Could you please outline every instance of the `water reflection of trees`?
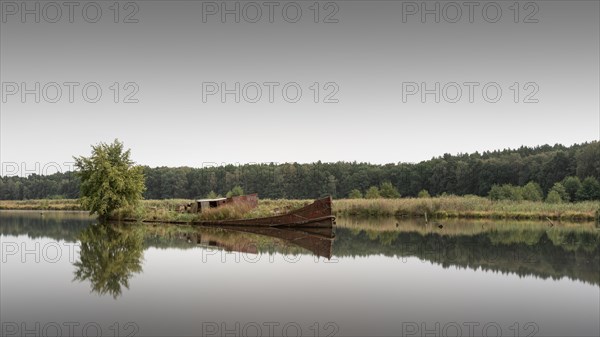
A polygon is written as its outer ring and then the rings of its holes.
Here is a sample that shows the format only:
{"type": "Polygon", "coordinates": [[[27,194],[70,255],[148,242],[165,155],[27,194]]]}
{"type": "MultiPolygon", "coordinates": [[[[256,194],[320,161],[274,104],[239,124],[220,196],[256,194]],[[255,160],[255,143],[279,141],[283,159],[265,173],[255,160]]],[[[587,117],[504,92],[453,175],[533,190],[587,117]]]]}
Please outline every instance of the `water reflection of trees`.
{"type": "MultiPolygon", "coordinates": [[[[445,266],[490,270],[521,275],[548,278],[560,278],[565,277],[600,285],[600,230],[592,224],[558,224],[550,229],[545,222],[467,221],[463,220],[445,221],[443,229],[418,222],[400,221],[400,225],[396,227],[397,218],[373,219],[371,224],[359,219],[354,223],[340,218],[332,253],[336,257],[380,255],[399,257],[413,256],[445,266]]],[[[185,249],[197,247],[197,240],[188,240],[189,234],[201,235],[207,239],[230,244],[237,244],[249,241],[256,245],[259,252],[282,252],[288,254],[307,254],[305,250],[263,236],[229,232],[218,229],[204,230],[174,226],[142,226],[90,225],[89,219],[82,219],[68,214],[55,218],[53,213],[42,216],[37,212],[3,212],[0,216],[0,235],[27,235],[31,237],[48,237],[58,240],[82,240],[82,258],[77,267],[82,279],[86,277],[99,292],[118,296],[123,286],[128,286],[129,276],[141,271],[142,251],[148,247],[185,249]],[[119,289],[111,292],[107,289],[119,289]]]]}
{"type": "Polygon", "coordinates": [[[493,230],[470,235],[446,235],[439,233],[423,233],[399,230],[393,231],[368,230],[337,228],[337,240],[334,245],[334,256],[367,256],[377,254],[396,257],[414,257],[440,264],[445,267],[455,266],[459,267],[497,271],[505,273],[513,273],[523,276],[534,275],[539,277],[556,279],[566,277],[600,285],[600,231],[582,231],[557,229],[541,230],[517,230],[497,231],[493,230]]]}
{"type": "Polygon", "coordinates": [[[92,291],[101,295],[109,294],[115,298],[121,295],[123,286],[129,290],[129,280],[133,275],[142,271],[142,263],[144,244],[143,232],[138,228],[124,227],[108,224],[96,224],[88,227],[79,234],[81,246],[79,261],[73,263],[76,268],[74,280],[91,282],[92,291]]]}
{"type": "Polygon", "coordinates": [[[63,240],[73,242],[77,240],[77,234],[91,224],[96,221],[86,213],[76,212],[61,212],[21,211],[13,211],[3,210],[0,214],[0,235],[26,235],[31,238],[51,238],[55,240],[63,240]]]}

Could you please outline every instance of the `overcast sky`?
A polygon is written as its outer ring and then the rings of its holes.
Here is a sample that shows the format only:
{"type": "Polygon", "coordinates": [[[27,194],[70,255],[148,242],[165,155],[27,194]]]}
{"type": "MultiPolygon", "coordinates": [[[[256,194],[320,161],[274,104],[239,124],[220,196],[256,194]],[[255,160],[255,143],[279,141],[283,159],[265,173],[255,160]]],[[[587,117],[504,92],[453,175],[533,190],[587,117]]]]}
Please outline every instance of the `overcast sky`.
{"type": "Polygon", "coordinates": [[[89,155],[90,145],[119,138],[132,150],[134,161],[149,166],[201,166],[210,163],[365,161],[375,163],[416,162],[446,153],[469,152],[559,143],[568,145],[600,138],[599,76],[600,7],[598,1],[523,1],[517,11],[512,1],[478,2],[470,8],[462,3],[440,2],[439,23],[435,13],[422,16],[423,10],[435,10],[436,2],[353,1],[313,2],[227,2],[225,9],[219,3],[196,1],[145,1],[121,2],[117,11],[112,1],[78,2],[71,8],[59,1],[50,6],[45,2],[2,1],[2,22],[0,28],[0,74],[2,85],[0,152],[4,175],[8,163],[22,163],[31,170],[36,164],[72,162],[72,155],[89,155]],[[36,3],[40,22],[36,23],[36,3]]]}

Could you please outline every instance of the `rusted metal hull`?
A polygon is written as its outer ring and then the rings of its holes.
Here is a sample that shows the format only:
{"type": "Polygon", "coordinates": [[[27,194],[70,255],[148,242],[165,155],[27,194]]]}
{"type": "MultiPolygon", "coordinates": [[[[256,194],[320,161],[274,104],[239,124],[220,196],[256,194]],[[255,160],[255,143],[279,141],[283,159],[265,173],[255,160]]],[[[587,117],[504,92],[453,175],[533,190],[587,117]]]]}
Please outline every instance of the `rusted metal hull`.
{"type": "Polygon", "coordinates": [[[192,223],[193,225],[210,226],[242,226],[265,227],[324,228],[332,228],[334,224],[335,218],[332,214],[332,201],[330,196],[316,200],[311,204],[283,215],[260,218],[231,220],[205,221],[197,221],[192,223]]]}

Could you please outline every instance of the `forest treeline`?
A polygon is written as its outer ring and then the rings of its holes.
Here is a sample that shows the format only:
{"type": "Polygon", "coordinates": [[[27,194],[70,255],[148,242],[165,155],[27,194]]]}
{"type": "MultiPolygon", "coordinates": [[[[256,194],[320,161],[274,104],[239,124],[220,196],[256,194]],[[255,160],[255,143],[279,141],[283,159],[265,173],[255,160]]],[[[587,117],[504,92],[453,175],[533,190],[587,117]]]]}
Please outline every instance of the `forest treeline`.
{"type": "MultiPolygon", "coordinates": [[[[568,147],[561,145],[550,145],[455,155],[448,154],[418,163],[404,163],[380,165],[356,162],[263,164],[229,165],[200,168],[183,167],[173,168],[166,167],[144,168],[146,190],[144,194],[145,199],[190,198],[204,197],[212,191],[223,196],[237,186],[241,186],[246,193],[258,193],[261,198],[310,199],[329,194],[336,198],[346,198],[353,189],[364,193],[371,187],[390,182],[403,197],[414,197],[424,190],[433,196],[445,194],[464,195],[468,194],[488,196],[493,185],[505,185],[524,186],[531,182],[539,184],[543,193],[547,194],[555,184],[570,176],[577,177],[582,181],[589,176],[600,181],[600,142],[596,141],[590,143],[576,144],[568,147]]],[[[14,200],[56,198],[79,198],[79,182],[73,171],[42,176],[34,174],[25,177],[0,177],[0,200],[14,200]]]]}

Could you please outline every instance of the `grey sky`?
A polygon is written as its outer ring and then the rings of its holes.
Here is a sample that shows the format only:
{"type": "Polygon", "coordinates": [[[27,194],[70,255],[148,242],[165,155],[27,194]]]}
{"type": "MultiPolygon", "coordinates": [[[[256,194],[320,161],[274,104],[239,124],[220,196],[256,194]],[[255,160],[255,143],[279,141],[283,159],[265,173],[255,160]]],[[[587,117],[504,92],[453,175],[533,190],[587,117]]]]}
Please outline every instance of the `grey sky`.
{"type": "MultiPolygon", "coordinates": [[[[56,10],[40,2],[40,24],[33,14],[26,14],[24,24],[21,10],[2,0],[2,22],[0,28],[0,73],[3,97],[0,116],[1,163],[71,162],[71,156],[89,154],[89,145],[118,138],[124,141],[138,163],[153,166],[201,166],[205,163],[298,162],[326,161],[415,162],[446,153],[470,152],[549,143],[569,144],[600,139],[599,98],[600,9],[598,1],[534,1],[532,6],[522,2],[516,19],[512,1],[481,2],[474,7],[472,24],[466,7],[461,5],[462,16],[455,24],[456,8],[440,2],[440,23],[436,23],[434,14],[425,15],[425,24],[412,3],[397,1],[321,1],[317,15],[312,1],[282,2],[273,7],[273,23],[269,23],[268,7],[257,1],[263,15],[255,24],[256,6],[240,2],[240,23],[235,22],[235,14],[227,14],[225,23],[212,3],[197,1],[152,1],[122,2],[117,17],[110,2],[97,2],[103,13],[94,24],[96,6],[81,2],[74,10],[71,24],[67,6],[55,24],[56,10]],[[86,103],[81,89],[89,82],[87,100],[95,97],[94,81],[103,91],[97,103],[86,103]],[[40,104],[31,93],[22,101],[20,83],[32,90],[40,82],[40,104]],[[434,94],[427,94],[423,104],[419,86],[423,83],[432,90],[439,81],[439,104],[434,94]],[[220,83],[232,90],[240,82],[239,104],[234,94],[227,94],[222,102],[220,83]],[[74,103],[69,102],[67,81],[72,83],[74,103]],[[497,86],[503,90],[496,103],[485,102],[495,100],[497,86]],[[127,95],[138,90],[130,99],[138,103],[124,103],[127,95]],[[495,13],[497,6],[503,11],[495,24],[495,13]],[[57,99],[55,81],[63,94],[57,99]],[[118,99],[115,94],[114,82],[119,82],[118,99]],[[473,103],[469,102],[469,88],[473,88],[473,103]],[[269,89],[273,88],[273,104],[269,100],[269,89]],[[294,14],[299,6],[303,13],[298,17],[294,14]],[[299,86],[303,96],[295,98],[299,86]],[[463,95],[456,97],[458,85],[463,95]],[[257,97],[257,84],[263,96],[257,97]]],[[[237,2],[228,0],[229,9],[235,8],[237,2]]],[[[433,9],[436,3],[429,0],[425,6],[433,9]]],[[[27,1],[30,10],[37,1],[27,1]]]]}

